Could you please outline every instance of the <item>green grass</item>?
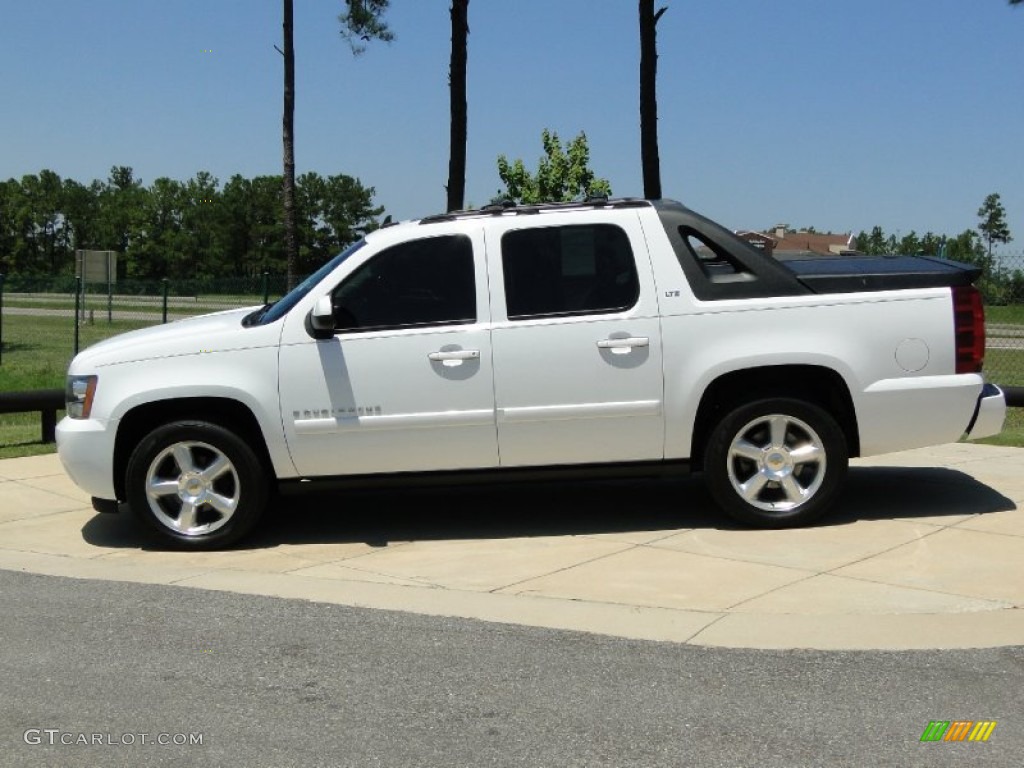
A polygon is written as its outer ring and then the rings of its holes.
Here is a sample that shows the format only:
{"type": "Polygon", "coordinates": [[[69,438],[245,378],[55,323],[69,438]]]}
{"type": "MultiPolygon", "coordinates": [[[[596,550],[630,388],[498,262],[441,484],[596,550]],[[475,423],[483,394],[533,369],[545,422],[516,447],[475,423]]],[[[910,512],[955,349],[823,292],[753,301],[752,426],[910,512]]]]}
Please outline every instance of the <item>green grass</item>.
{"type": "MultiPolygon", "coordinates": [[[[44,317],[3,315],[3,347],[0,365],[0,392],[40,389],[63,388],[67,367],[73,355],[74,323],[72,317],[44,317]]],[[[40,442],[40,415],[36,413],[0,414],[0,459],[54,452],[54,444],[40,442]]],[[[80,328],[80,349],[113,335],[149,324],[129,321],[115,321],[114,323],[98,322],[93,325],[86,324],[80,328]]]]}
{"type": "MultiPolygon", "coordinates": [[[[59,387],[63,387],[66,370],[74,351],[74,318],[68,317],[5,315],[3,319],[3,358],[0,364],[0,391],[59,387]]],[[[150,325],[146,322],[119,320],[109,323],[98,319],[94,324],[85,323],[80,329],[80,349],[116,334],[150,325]]]]}
{"type": "Polygon", "coordinates": [[[38,414],[7,414],[0,417],[0,460],[4,459],[54,453],[57,449],[54,443],[44,443],[40,441],[40,426],[38,414]],[[19,417],[32,417],[29,419],[23,419],[19,417]]]}
{"type": "Polygon", "coordinates": [[[997,306],[985,306],[985,317],[987,323],[1011,324],[1024,325],[1024,304],[1013,304],[1015,305],[997,306]]]}
{"type": "Polygon", "coordinates": [[[1024,386],[1024,349],[1017,350],[989,349],[985,352],[984,370],[986,379],[996,384],[1006,386],[1024,386]]]}
{"type": "MultiPolygon", "coordinates": [[[[1016,350],[986,349],[984,368],[986,379],[999,385],[1020,387],[1024,386],[1024,349],[1016,350]]],[[[1024,408],[1009,408],[1002,432],[995,436],[975,441],[984,444],[1024,447],[1024,408]]],[[[998,307],[986,307],[986,318],[988,323],[1024,324],[1024,304],[998,307]]]]}
{"type": "Polygon", "coordinates": [[[1008,408],[1007,414],[1003,429],[999,434],[991,437],[969,442],[975,442],[985,444],[1018,447],[1024,447],[1024,408],[1008,408]]]}

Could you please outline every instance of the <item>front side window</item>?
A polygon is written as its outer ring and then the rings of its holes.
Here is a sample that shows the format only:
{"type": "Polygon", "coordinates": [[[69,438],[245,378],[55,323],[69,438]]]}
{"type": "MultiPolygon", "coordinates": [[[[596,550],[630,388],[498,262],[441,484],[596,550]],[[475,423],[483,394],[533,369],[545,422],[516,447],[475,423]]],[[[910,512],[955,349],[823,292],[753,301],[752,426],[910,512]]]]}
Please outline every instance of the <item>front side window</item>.
{"type": "Polygon", "coordinates": [[[476,321],[476,294],[472,243],[466,235],[453,235],[422,239],[393,246],[374,256],[343,281],[331,294],[336,328],[340,330],[377,330],[420,326],[471,323],[476,321]]]}
{"type": "Polygon", "coordinates": [[[507,312],[509,319],[616,312],[627,309],[635,304],[639,295],[639,285],[632,251],[625,231],[615,225],[595,224],[515,230],[504,234],[501,241],[507,312]]]}
{"type": "Polygon", "coordinates": [[[318,284],[342,263],[353,255],[367,243],[364,238],[350,246],[326,263],[278,301],[261,309],[247,317],[243,323],[247,325],[264,325],[272,323],[284,316],[318,284]]]}

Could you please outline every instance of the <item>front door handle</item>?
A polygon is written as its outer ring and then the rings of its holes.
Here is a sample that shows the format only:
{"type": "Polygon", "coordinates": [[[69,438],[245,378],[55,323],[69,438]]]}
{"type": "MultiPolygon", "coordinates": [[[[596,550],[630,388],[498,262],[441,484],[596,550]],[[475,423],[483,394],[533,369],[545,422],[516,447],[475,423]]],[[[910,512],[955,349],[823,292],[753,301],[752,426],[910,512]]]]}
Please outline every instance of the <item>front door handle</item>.
{"type": "Polygon", "coordinates": [[[597,347],[601,349],[610,349],[613,354],[628,354],[633,348],[649,346],[650,341],[648,337],[629,337],[625,338],[613,338],[597,341],[597,347]]]}
{"type": "Polygon", "coordinates": [[[444,365],[449,367],[461,365],[464,360],[480,359],[480,350],[452,350],[450,351],[437,351],[429,353],[428,357],[431,361],[440,362],[444,365]]]}

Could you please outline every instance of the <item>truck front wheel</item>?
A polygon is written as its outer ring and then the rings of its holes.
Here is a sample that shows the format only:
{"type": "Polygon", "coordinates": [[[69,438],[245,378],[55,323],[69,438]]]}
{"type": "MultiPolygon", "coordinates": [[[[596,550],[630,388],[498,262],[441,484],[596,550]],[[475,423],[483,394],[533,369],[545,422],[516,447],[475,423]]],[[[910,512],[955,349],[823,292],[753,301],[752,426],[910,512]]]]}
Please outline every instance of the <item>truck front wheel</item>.
{"type": "Polygon", "coordinates": [[[778,528],[802,525],[812,521],[825,512],[837,496],[848,465],[848,450],[844,434],[833,417],[816,405],[795,399],[773,398],[748,403],[737,408],[722,419],[712,432],[705,454],[705,471],[710,492],[720,507],[737,520],[760,527],[778,528]]]}
{"type": "Polygon", "coordinates": [[[132,454],[127,467],[126,492],[131,509],[168,544],[178,548],[198,550],[223,548],[236,541],[250,531],[262,515],[268,499],[267,475],[258,457],[248,444],[224,427],[203,421],[180,421],[158,427],[142,439],[132,454]]]}

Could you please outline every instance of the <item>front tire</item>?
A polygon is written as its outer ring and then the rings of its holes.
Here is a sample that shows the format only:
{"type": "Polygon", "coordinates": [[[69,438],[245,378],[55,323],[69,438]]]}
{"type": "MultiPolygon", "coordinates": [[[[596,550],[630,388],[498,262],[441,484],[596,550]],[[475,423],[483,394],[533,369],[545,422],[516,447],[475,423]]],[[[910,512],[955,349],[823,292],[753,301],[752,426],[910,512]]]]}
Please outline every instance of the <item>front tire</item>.
{"type": "Polygon", "coordinates": [[[723,418],[712,432],[705,454],[705,472],[710,492],[722,510],[739,521],[759,527],[780,528],[804,525],[820,517],[835,500],[848,467],[848,451],[845,436],[834,418],[817,405],[795,399],[775,398],[748,403],[737,408],[723,418]]]}
{"type": "Polygon", "coordinates": [[[254,450],[235,434],[221,426],[203,421],[179,421],[156,428],[143,439],[132,454],[126,471],[126,493],[130,507],[165,543],[179,549],[204,550],[223,548],[235,542],[251,531],[262,515],[267,504],[269,488],[266,471],[254,450]]]}

